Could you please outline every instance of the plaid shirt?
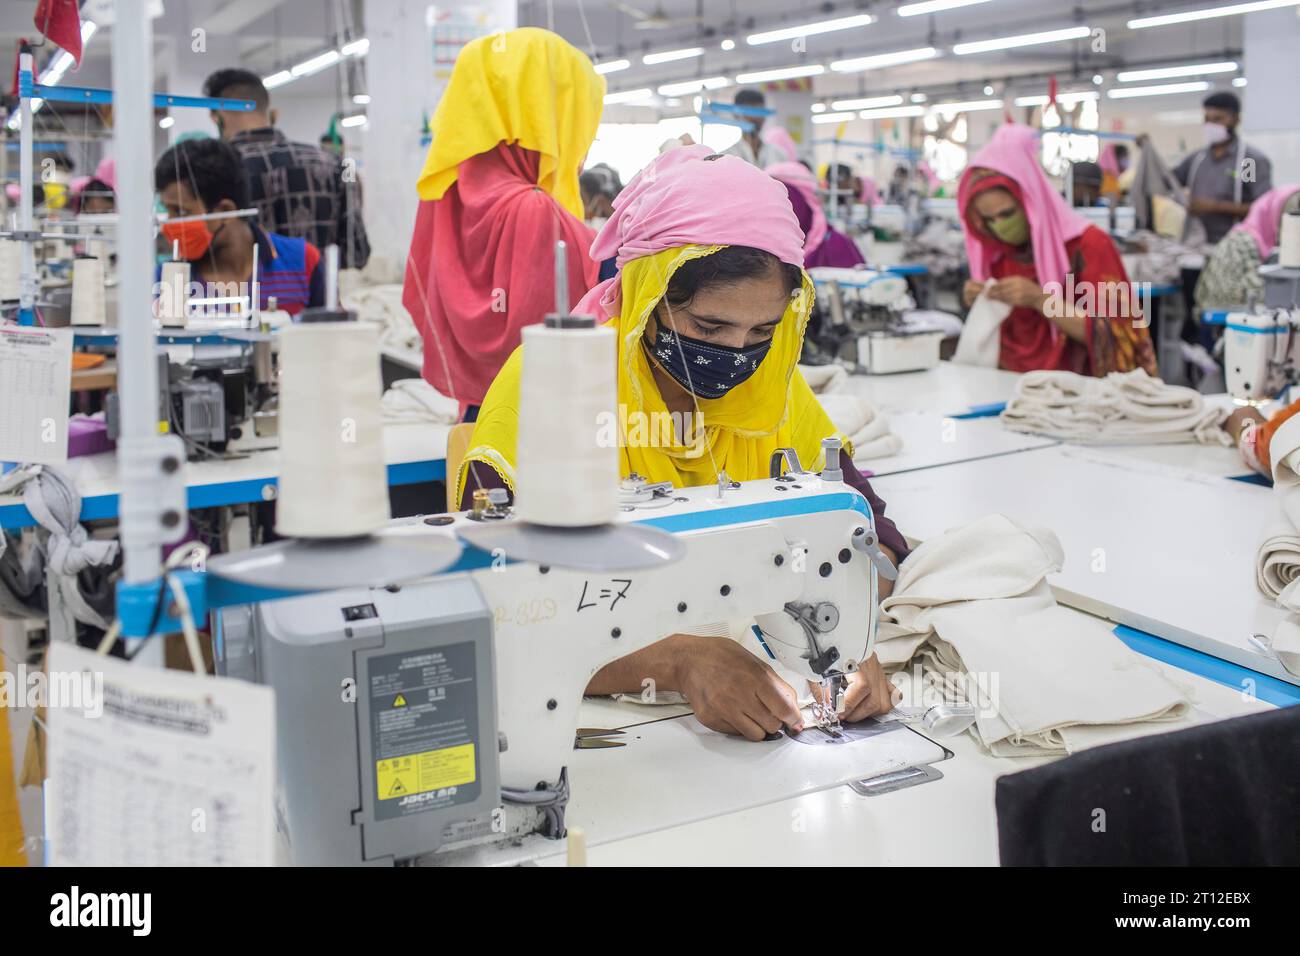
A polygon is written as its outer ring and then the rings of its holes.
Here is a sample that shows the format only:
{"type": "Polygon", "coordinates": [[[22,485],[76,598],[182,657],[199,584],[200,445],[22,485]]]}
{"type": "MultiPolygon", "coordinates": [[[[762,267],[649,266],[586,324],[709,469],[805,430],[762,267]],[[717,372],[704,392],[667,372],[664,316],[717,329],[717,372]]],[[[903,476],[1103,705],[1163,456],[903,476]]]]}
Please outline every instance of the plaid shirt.
{"type": "Polygon", "coordinates": [[[259,210],[260,224],[267,230],[286,236],[306,239],[322,251],[330,244],[337,243],[340,250],[340,267],[363,268],[369,258],[370,247],[361,215],[360,191],[357,183],[343,181],[341,160],[314,146],[289,141],[278,129],[268,127],[236,133],[230,142],[241,154],[249,180],[252,203],[259,210]]]}

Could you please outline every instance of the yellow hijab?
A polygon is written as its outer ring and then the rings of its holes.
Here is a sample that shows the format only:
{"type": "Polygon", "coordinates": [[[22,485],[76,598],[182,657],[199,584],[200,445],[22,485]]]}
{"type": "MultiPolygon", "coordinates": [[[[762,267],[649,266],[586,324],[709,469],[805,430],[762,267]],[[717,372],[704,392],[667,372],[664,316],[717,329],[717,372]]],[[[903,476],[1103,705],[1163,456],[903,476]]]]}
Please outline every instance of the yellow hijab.
{"type": "MultiPolygon", "coordinates": [[[[704,426],[701,440],[685,445],[665,441],[664,429],[655,427],[668,413],[640,341],[648,320],[676,270],[687,261],[716,253],[725,246],[687,245],[629,261],[621,271],[621,310],[606,323],[618,331],[618,401],[622,426],[620,457],[621,475],[636,473],[654,482],[669,481],[679,488],[713,483],[721,469],[733,480],[744,481],[768,477],[771,452],[780,447],[794,447],[804,467],[819,471],[823,464],[821,439],[837,435],[852,454],[847,438],[835,429],[796,366],[813,300],[813,285],[805,272],[801,292],[793,296],[774,334],[771,348],[754,375],[719,398],[697,400],[704,426]]],[[[464,462],[455,478],[452,502],[459,507],[470,462],[481,462],[493,468],[514,491],[522,349],[518,347],[500,371],[482,403],[464,462]]]]}
{"type": "Polygon", "coordinates": [[[439,200],[456,180],[459,164],[506,141],[541,154],[538,186],[580,220],[584,214],[578,183],[579,170],[593,141],[602,111],[605,83],[584,54],[557,35],[542,29],[528,27],[474,39],[460,53],[431,124],[432,142],[417,187],[422,200],[439,200]]]}

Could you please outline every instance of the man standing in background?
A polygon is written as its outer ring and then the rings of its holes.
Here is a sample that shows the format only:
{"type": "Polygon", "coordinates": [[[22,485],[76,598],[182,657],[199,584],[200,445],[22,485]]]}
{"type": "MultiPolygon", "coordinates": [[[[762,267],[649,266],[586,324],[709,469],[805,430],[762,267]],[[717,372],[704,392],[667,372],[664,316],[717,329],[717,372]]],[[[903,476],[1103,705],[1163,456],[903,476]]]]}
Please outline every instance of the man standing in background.
{"type": "Polygon", "coordinates": [[[1271,189],[1271,163],[1263,154],[1245,144],[1238,135],[1241,107],[1236,95],[1226,91],[1212,94],[1203,101],[1205,147],[1187,156],[1172,172],[1179,182],[1188,189],[1189,198],[1188,213],[1203,224],[1209,244],[1215,244],[1238,222],[1246,216],[1253,201],[1271,189]]]}
{"type": "Polygon", "coordinates": [[[310,144],[292,142],[275,127],[267,90],[258,76],[243,69],[222,69],[209,76],[204,85],[205,96],[252,100],[256,107],[251,111],[211,111],[221,137],[238,150],[248,175],[252,205],[258,209],[262,228],[286,236],[305,239],[323,251],[330,243],[339,245],[341,267],[363,268],[371,251],[361,215],[360,198],[355,175],[345,177],[345,168],[337,156],[310,144]]]}
{"type": "MultiPolygon", "coordinates": [[[[760,168],[782,161],[785,157],[777,154],[770,145],[762,140],[761,134],[765,116],[739,112],[735,114],[737,119],[752,125],[752,129],[745,130],[736,144],[727,149],[725,153],[735,155],[760,168]]],[[[763,93],[757,89],[743,88],[737,92],[734,98],[734,106],[750,109],[766,110],[766,102],[763,93]]]]}

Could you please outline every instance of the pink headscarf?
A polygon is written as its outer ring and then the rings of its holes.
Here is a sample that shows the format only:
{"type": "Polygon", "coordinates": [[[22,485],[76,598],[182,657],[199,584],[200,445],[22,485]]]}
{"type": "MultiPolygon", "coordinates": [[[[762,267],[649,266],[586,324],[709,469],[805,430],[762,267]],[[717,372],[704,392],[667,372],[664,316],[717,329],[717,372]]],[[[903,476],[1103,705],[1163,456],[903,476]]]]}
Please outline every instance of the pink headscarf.
{"type": "Polygon", "coordinates": [[[861,189],[858,198],[861,202],[872,205],[877,205],[882,204],[882,198],[874,179],[864,176],[860,178],[861,184],[861,189]]]}
{"type": "Polygon", "coordinates": [[[784,156],[784,161],[793,163],[797,162],[798,156],[797,146],[788,131],[779,125],[765,124],[760,135],[762,142],[766,144],[784,156]]]}
{"type": "Polygon", "coordinates": [[[1111,141],[1104,146],[1099,155],[1098,163],[1103,173],[1118,178],[1121,174],[1116,148],[1117,144],[1111,141]]]}
{"type": "Polygon", "coordinates": [[[814,174],[800,163],[796,162],[773,163],[767,167],[766,172],[777,180],[798,192],[804,198],[811,210],[812,221],[804,242],[805,256],[820,246],[826,235],[828,225],[817,192],[817,180],[814,174]]]}
{"type": "MultiPolygon", "coordinates": [[[[747,246],[767,251],[786,263],[803,267],[803,235],[783,185],[763,171],[735,155],[718,155],[704,145],[691,145],[664,152],[634,177],[614,201],[614,214],[603,226],[591,247],[590,255],[597,263],[615,255],[619,270],[629,261],[670,249],[694,244],[747,246]]],[[[620,307],[620,278],[617,274],[589,291],[577,306],[577,311],[603,318],[617,314],[620,307]]]]}
{"type": "Polygon", "coordinates": [[[967,212],[974,193],[973,184],[983,177],[975,175],[977,170],[990,170],[1014,181],[1019,187],[1030,228],[1035,270],[1039,283],[1064,282],[1070,267],[1065,244],[1079,236],[1090,226],[1088,221],[1070,209],[1043,172],[1037,159],[1038,141],[1036,131],[1019,123],[999,126],[991,141],[971,159],[960,180],[958,190],[958,206],[962,216],[971,277],[981,282],[989,277],[991,263],[1006,247],[988,234],[973,234],[967,212]]]}
{"type": "Polygon", "coordinates": [[[1290,184],[1276,187],[1268,191],[1253,202],[1246,219],[1232,227],[1232,231],[1244,231],[1252,236],[1260,253],[1261,260],[1266,260],[1279,241],[1279,234],[1283,210],[1290,197],[1300,191],[1300,185],[1290,184]]]}
{"type": "Polygon", "coordinates": [[[93,178],[98,180],[108,185],[115,193],[117,190],[116,162],[114,158],[110,157],[104,157],[97,165],[93,178]]]}

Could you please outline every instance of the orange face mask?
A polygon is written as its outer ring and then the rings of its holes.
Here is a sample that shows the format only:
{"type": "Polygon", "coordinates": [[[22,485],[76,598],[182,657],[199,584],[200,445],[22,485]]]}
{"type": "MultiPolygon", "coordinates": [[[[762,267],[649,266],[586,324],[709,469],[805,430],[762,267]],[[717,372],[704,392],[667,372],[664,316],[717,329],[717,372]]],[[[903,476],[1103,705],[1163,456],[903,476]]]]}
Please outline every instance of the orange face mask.
{"type": "Polygon", "coordinates": [[[172,223],[164,222],[161,227],[161,231],[170,244],[179,244],[179,254],[181,259],[191,261],[199,260],[207,253],[215,234],[209,231],[203,221],[190,221],[188,222],[172,223]]]}

